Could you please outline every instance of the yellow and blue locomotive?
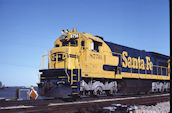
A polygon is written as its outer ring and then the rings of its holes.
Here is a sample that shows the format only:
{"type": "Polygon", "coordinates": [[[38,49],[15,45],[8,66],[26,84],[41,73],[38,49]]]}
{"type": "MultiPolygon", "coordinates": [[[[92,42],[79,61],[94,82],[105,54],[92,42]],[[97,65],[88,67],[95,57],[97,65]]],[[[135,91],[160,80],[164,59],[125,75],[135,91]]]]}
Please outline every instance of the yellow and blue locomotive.
{"type": "Polygon", "coordinates": [[[39,94],[43,96],[60,97],[72,96],[77,95],[101,95],[105,94],[109,95],[113,95],[117,93],[150,92],[162,92],[169,91],[170,83],[170,61],[168,56],[153,52],[147,52],[143,50],[139,50],[132,48],[105,41],[99,36],[94,36],[88,33],[78,33],[74,27],[73,31],[66,30],[65,33],[63,29],[63,33],[54,43],[54,48],[49,52],[48,57],[48,69],[44,69],[38,70],[41,72],[40,79],[40,83],[38,83],[39,94]]]}

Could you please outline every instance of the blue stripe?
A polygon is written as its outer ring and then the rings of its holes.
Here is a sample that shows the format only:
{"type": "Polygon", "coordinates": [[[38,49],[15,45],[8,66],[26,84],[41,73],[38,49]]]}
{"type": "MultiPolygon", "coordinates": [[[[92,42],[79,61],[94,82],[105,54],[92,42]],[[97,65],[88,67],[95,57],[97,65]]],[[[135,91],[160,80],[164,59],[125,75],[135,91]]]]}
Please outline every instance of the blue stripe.
{"type": "Polygon", "coordinates": [[[103,70],[108,71],[115,71],[117,68],[117,66],[107,65],[103,65],[103,70]]]}

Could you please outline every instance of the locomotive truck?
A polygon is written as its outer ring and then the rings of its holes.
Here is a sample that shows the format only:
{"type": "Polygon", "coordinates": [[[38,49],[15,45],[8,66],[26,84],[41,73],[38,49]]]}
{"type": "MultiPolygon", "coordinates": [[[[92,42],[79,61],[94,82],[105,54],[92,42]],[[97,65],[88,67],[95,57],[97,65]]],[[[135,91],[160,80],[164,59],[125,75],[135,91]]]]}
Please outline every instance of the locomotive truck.
{"type": "Polygon", "coordinates": [[[93,35],[88,33],[78,33],[75,27],[72,31],[66,30],[54,43],[54,47],[49,51],[48,56],[48,69],[40,69],[39,72],[41,72],[40,77],[40,81],[38,84],[38,91],[41,96],[58,97],[78,96],[83,95],[94,96],[105,95],[114,95],[118,93],[122,93],[126,94],[129,93],[133,93],[146,92],[144,93],[168,92],[170,87],[170,60],[169,56],[154,52],[150,52],[136,49],[120,45],[110,42],[105,41],[102,37],[93,35]]]}

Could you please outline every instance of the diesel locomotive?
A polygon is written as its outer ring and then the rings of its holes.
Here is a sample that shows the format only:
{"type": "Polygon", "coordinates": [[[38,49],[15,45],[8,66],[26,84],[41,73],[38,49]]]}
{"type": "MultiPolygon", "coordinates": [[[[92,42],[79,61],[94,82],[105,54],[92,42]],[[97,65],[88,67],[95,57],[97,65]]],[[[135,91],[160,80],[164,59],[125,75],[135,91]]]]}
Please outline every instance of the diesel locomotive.
{"type": "Polygon", "coordinates": [[[54,43],[54,47],[49,51],[48,55],[48,68],[46,69],[43,68],[39,70],[40,74],[40,81],[38,84],[38,91],[41,96],[58,97],[78,96],[83,95],[97,96],[102,95],[114,95],[118,93],[136,93],[143,92],[147,93],[152,92],[168,92],[170,87],[170,57],[165,55],[154,52],[149,52],[128,47],[105,41],[102,37],[98,36],[94,36],[88,33],[78,33],[75,27],[72,31],[66,30],[65,32],[63,29],[63,33],[54,43]]]}

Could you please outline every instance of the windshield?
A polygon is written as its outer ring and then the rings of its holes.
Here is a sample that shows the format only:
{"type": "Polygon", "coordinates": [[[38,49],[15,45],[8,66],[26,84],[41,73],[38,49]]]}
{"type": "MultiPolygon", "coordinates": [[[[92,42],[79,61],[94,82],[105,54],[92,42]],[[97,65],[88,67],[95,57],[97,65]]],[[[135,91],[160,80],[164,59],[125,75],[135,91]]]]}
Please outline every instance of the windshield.
{"type": "Polygon", "coordinates": [[[78,46],[78,40],[72,40],[68,41],[64,41],[62,42],[62,46],[78,46]]]}
{"type": "Polygon", "coordinates": [[[62,44],[62,46],[69,46],[69,42],[67,41],[63,41],[62,44]]]}

